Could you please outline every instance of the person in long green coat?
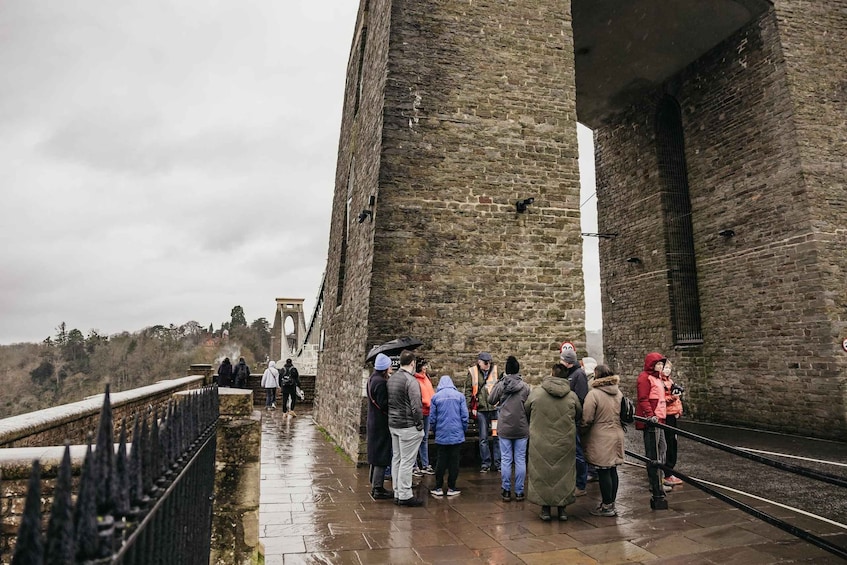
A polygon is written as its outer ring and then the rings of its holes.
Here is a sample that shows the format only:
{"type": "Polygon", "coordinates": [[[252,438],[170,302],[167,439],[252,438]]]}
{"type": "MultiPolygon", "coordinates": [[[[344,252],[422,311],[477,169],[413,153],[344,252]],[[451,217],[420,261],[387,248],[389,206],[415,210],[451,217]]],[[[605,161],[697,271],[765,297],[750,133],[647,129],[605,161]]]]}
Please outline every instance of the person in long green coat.
{"type": "Polygon", "coordinates": [[[577,395],[571,391],[567,378],[567,369],[558,363],[552,367],[551,376],[545,377],[540,385],[533,388],[524,406],[529,420],[529,437],[527,483],[527,500],[542,507],[540,518],[545,521],[551,520],[551,507],[558,507],[558,520],[567,521],[565,506],[575,501],[574,491],[576,480],[576,426],[582,416],[582,407],[577,395]]]}

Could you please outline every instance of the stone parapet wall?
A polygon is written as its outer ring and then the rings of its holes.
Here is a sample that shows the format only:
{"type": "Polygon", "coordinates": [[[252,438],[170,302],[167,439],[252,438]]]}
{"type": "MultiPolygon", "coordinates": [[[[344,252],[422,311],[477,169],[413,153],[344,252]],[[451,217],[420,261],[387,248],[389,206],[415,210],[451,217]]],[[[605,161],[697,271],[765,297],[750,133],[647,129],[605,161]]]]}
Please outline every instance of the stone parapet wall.
{"type": "MultiPolygon", "coordinates": [[[[0,448],[33,447],[62,445],[67,442],[74,444],[86,444],[89,434],[95,434],[103,401],[103,395],[95,395],[82,401],[53,407],[0,420],[0,448]]],[[[116,438],[120,430],[121,420],[127,418],[128,427],[131,427],[131,418],[136,414],[151,409],[163,409],[175,392],[200,388],[207,377],[203,375],[194,375],[171,380],[164,380],[152,385],[110,394],[116,438]]]]}

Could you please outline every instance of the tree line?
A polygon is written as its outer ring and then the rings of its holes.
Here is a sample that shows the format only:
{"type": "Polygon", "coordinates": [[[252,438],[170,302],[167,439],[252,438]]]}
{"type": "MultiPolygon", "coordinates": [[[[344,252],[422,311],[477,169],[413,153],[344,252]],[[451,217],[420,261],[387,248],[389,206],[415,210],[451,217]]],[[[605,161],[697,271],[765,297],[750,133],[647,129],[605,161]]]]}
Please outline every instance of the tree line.
{"type": "Polygon", "coordinates": [[[0,346],[0,386],[4,392],[0,407],[0,418],[76,401],[101,392],[106,383],[111,383],[112,391],[126,390],[185,375],[189,365],[199,363],[217,363],[225,354],[243,356],[252,366],[257,361],[264,361],[270,349],[271,329],[268,320],[260,317],[248,325],[242,306],[234,306],[231,311],[229,320],[221,323],[217,330],[212,323],[207,328],[192,320],[181,325],[156,325],[134,332],[122,332],[107,337],[92,329],[86,334],[75,328],[69,329],[65,321],[59,324],[53,334],[37,344],[19,344],[0,346]]]}

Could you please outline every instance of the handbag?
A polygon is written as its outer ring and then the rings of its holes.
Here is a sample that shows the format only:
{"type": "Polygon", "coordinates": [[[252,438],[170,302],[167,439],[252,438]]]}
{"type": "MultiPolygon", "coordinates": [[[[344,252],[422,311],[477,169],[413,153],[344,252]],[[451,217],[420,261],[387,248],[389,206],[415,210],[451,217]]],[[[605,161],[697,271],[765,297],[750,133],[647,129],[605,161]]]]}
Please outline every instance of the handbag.
{"type": "Polygon", "coordinates": [[[296,394],[298,398],[302,401],[304,399],[305,395],[302,389],[298,386],[296,388],[296,394]]]}

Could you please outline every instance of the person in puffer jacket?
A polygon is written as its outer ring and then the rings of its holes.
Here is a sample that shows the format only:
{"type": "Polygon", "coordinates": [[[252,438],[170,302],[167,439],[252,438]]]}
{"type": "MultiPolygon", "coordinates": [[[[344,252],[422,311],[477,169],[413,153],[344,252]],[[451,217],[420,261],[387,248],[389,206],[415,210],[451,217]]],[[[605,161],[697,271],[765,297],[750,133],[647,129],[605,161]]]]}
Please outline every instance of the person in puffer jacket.
{"type": "Polygon", "coordinates": [[[489,401],[499,406],[499,423],[497,431],[500,445],[501,461],[501,498],[508,503],[511,499],[511,486],[512,466],[514,463],[514,493],[517,501],[525,500],[524,488],[526,473],[526,453],[529,430],[529,425],[525,410],[525,403],[530,393],[530,388],[521,378],[519,361],[513,356],[508,356],[505,367],[506,373],[501,376],[489,395],[489,401]]]}
{"type": "Polygon", "coordinates": [[[435,487],[430,493],[435,496],[453,496],[461,493],[456,487],[459,470],[459,464],[461,449],[468,426],[468,410],[464,394],[455,387],[450,376],[444,375],[439,379],[436,391],[431,400],[430,413],[430,427],[434,434],[437,451],[437,458],[435,472],[435,487]],[[448,473],[447,490],[443,490],[443,480],[446,469],[448,473]]]}

